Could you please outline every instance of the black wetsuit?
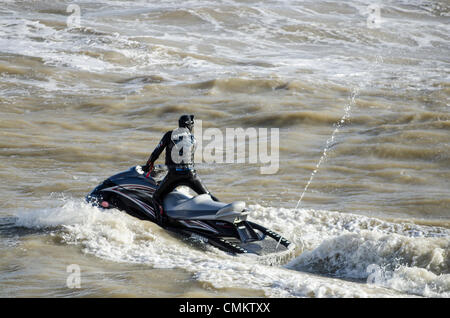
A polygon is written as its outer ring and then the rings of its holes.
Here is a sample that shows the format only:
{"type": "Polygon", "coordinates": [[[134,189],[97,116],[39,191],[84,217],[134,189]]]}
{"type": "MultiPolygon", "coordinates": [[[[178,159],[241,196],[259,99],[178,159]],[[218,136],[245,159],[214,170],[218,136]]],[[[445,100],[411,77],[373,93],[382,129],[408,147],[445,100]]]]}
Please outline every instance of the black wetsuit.
{"type": "Polygon", "coordinates": [[[153,195],[154,198],[161,206],[163,197],[179,186],[184,185],[189,187],[199,194],[204,194],[209,192],[198,176],[194,168],[194,154],[196,147],[196,141],[194,137],[187,128],[180,128],[166,132],[158,145],[152,153],[146,165],[152,165],[158,158],[164,149],[166,150],[165,159],[165,163],[168,168],[168,172],[153,195]]]}

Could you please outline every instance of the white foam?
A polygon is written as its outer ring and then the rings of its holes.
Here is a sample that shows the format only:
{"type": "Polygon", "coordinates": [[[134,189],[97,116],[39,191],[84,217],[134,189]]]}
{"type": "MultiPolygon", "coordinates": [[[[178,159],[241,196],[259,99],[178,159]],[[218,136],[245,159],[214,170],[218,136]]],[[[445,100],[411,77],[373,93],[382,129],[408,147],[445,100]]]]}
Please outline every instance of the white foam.
{"type": "Polygon", "coordinates": [[[280,209],[258,206],[250,206],[251,211],[250,218],[286,236],[304,249],[303,253],[285,266],[267,266],[256,257],[247,256],[233,257],[214,248],[198,249],[169,235],[155,224],[139,220],[117,210],[100,210],[85,203],[73,200],[64,200],[62,206],[20,213],[16,225],[34,228],[52,228],[52,235],[58,236],[67,244],[80,246],[83,252],[112,261],[145,264],[154,268],[181,268],[192,273],[197,280],[207,283],[216,288],[248,288],[262,291],[270,297],[391,297],[399,290],[405,297],[410,294],[436,297],[448,295],[448,275],[438,273],[447,270],[448,254],[448,233],[425,227],[393,224],[370,218],[327,211],[301,210],[295,214],[293,209],[280,209]],[[367,267],[372,264],[395,267],[398,257],[408,260],[407,264],[388,271],[369,284],[354,283],[334,277],[365,279],[374,273],[367,272],[367,267]],[[412,226],[422,236],[416,239],[408,235],[412,226]],[[308,272],[326,274],[319,277],[308,272]],[[420,279],[414,275],[414,270],[420,274],[420,279]],[[340,257],[336,258],[336,253],[340,253],[340,257]]]}
{"type": "MultiPolygon", "coordinates": [[[[324,12],[322,3],[308,2],[282,2],[280,6],[277,2],[240,4],[219,1],[213,5],[201,1],[183,2],[184,10],[202,19],[210,27],[177,27],[176,21],[163,24],[152,14],[144,20],[138,13],[170,12],[180,10],[178,1],[165,2],[145,1],[136,2],[108,1],[98,1],[93,4],[87,1],[80,3],[82,14],[82,27],[73,29],[48,26],[40,22],[41,16],[12,11],[11,15],[0,17],[0,46],[3,52],[28,55],[41,58],[49,65],[99,73],[112,72],[143,74],[156,71],[165,78],[177,78],[185,82],[198,80],[198,76],[215,78],[248,72],[256,76],[267,76],[275,72],[284,78],[295,79],[299,77],[294,71],[299,68],[313,70],[313,74],[302,74],[302,80],[331,81],[351,87],[374,74],[376,78],[390,78],[391,73],[403,74],[407,71],[417,75],[416,77],[408,76],[409,81],[420,87],[436,78],[442,78],[439,53],[435,45],[445,46],[449,27],[431,19],[421,20],[415,16],[408,19],[391,15],[387,19],[382,8],[381,15],[382,23],[375,33],[366,27],[367,10],[372,1],[347,2],[341,14],[324,12]],[[373,63],[370,57],[379,54],[391,55],[394,51],[402,56],[421,59],[423,66],[419,72],[415,66],[393,65],[375,72],[367,67],[373,63]],[[253,60],[256,58],[274,66],[269,68],[252,65],[236,65],[233,61],[253,60]],[[428,51],[418,52],[417,45],[422,49],[432,49],[437,58],[428,59],[428,51]],[[212,12],[219,13],[223,11],[232,18],[221,20],[212,12]],[[97,3],[103,3],[102,11],[95,8],[97,3]],[[209,47],[203,52],[201,47],[209,47]],[[422,69],[430,69],[425,74],[422,69]]],[[[402,6],[389,3],[388,9],[402,10],[402,6]]],[[[49,17],[63,22],[65,17],[49,17]]],[[[416,9],[425,13],[422,3],[416,9]]],[[[338,10],[341,5],[330,2],[338,10]]]]}

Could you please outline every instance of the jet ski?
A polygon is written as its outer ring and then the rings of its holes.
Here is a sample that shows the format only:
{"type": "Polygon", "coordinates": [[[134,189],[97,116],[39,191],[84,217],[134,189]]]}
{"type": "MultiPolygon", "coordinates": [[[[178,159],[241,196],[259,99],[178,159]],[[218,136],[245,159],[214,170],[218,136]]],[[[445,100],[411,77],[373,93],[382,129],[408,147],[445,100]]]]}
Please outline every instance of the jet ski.
{"type": "Polygon", "coordinates": [[[105,180],[86,196],[87,202],[104,209],[109,209],[113,208],[121,210],[137,218],[154,222],[167,230],[178,234],[185,238],[192,239],[198,242],[210,244],[230,254],[241,254],[246,253],[260,255],[276,254],[294,250],[294,244],[271,230],[247,219],[249,212],[246,208],[246,202],[238,201],[227,204],[223,202],[214,201],[209,194],[192,195],[186,191],[182,191],[178,188],[167,194],[163,201],[163,214],[157,209],[153,199],[153,194],[161,180],[160,176],[168,169],[162,165],[157,165],[151,174],[145,174],[141,166],[136,166],[110,177],[105,180]]]}

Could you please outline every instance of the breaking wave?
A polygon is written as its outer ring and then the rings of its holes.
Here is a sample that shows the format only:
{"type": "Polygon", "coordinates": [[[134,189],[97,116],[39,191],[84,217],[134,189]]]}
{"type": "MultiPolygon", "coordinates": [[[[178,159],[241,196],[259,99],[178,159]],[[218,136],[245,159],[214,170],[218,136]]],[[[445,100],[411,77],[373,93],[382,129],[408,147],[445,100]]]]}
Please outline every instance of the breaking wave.
{"type": "Polygon", "coordinates": [[[24,212],[17,216],[14,226],[38,229],[46,229],[57,243],[79,246],[82,252],[111,261],[144,264],[154,268],[181,268],[192,273],[196,279],[215,288],[247,288],[262,292],[268,297],[374,297],[404,296],[450,297],[449,229],[417,225],[409,223],[393,223],[363,216],[328,211],[283,209],[256,205],[250,206],[250,218],[268,226],[291,239],[297,246],[295,253],[299,256],[271,267],[253,256],[233,257],[211,247],[199,248],[172,236],[151,222],[141,221],[117,210],[102,210],[76,200],[65,200],[61,206],[24,212]],[[320,276],[310,276],[310,272],[320,276]]]}

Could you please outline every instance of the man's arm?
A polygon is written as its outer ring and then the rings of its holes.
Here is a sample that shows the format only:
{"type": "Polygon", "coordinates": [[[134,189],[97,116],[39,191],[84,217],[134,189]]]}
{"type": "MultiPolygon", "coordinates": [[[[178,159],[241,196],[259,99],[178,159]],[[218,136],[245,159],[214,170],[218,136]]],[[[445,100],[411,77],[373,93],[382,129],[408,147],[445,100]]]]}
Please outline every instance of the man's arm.
{"type": "Polygon", "coordinates": [[[171,131],[168,131],[163,137],[159,143],[150,156],[147,162],[147,166],[153,166],[154,163],[158,158],[163,151],[167,146],[170,140],[171,135],[171,131]]]}

